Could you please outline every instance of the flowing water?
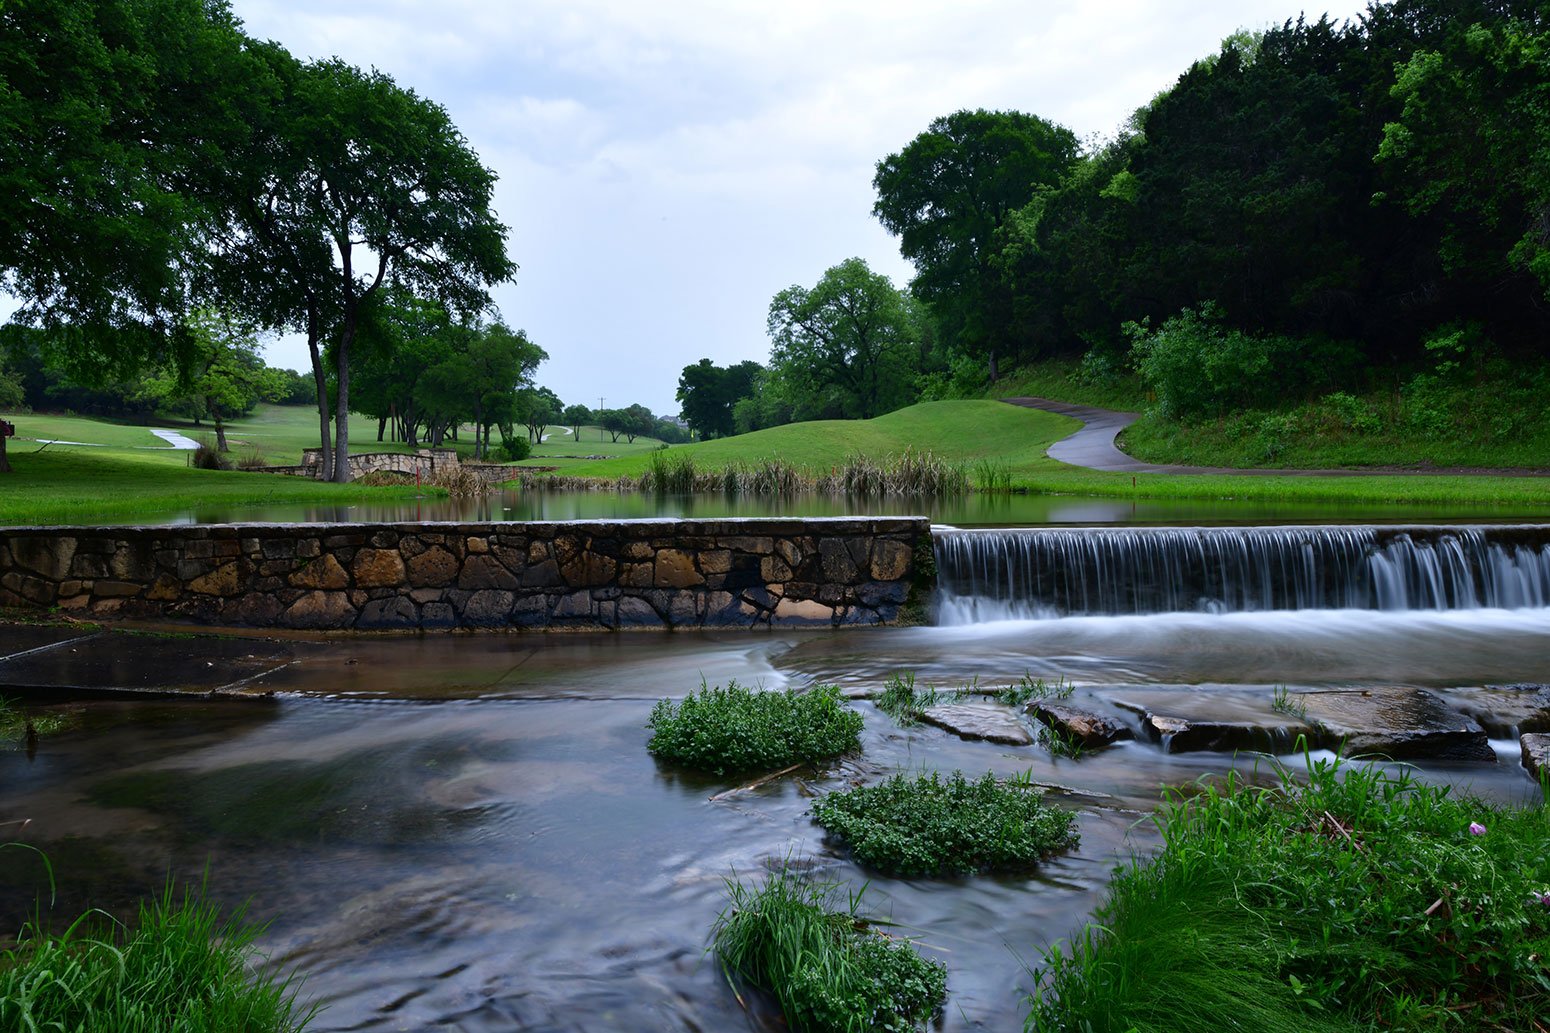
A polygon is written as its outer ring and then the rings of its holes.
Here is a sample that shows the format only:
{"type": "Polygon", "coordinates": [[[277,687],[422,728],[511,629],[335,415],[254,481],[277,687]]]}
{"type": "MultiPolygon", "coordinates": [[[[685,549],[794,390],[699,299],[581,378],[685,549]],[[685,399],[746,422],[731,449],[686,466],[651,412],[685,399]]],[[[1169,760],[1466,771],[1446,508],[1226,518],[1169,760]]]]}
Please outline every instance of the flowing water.
{"type": "MultiPolygon", "coordinates": [[[[1090,916],[1116,862],[1157,842],[1146,820],[1163,786],[1183,786],[1206,771],[1269,769],[1267,758],[1171,753],[1141,741],[1063,761],[1037,748],[968,742],[929,726],[900,727],[862,698],[863,752],[829,767],[717,798],[730,784],[659,766],[644,749],[652,703],[731,678],[772,688],[832,681],[859,696],[902,669],[934,687],[1002,686],[1025,674],[1073,683],[1076,706],[1144,688],[1233,706],[1268,699],[1275,687],[1416,684],[1462,700],[1481,684],[1550,680],[1545,529],[1344,527],[942,533],[942,623],[934,627],[833,631],[420,636],[293,641],[294,661],[263,678],[275,700],[110,702],[57,706],[74,724],[27,749],[0,752],[0,822],[32,819],[22,836],[53,859],[62,915],[95,905],[120,915],[172,873],[195,878],[208,866],[210,894],[271,923],[261,943],[324,1006],[316,1030],[773,1031],[784,1026],[759,995],[741,1005],[704,949],[729,877],[750,878],[786,858],[854,889],[948,964],[950,995],[941,1030],[1020,1029],[1028,961],[1090,916]],[[880,879],[852,864],[806,815],[814,795],[902,770],[1029,772],[1079,817],[1082,845],[1024,878],[880,879]]],[[[1538,798],[1505,738],[1498,764],[1427,765],[1421,773],[1505,802],[1538,798]]],[[[0,929],[12,929],[29,913],[42,871],[32,854],[0,850],[0,929]]]]}

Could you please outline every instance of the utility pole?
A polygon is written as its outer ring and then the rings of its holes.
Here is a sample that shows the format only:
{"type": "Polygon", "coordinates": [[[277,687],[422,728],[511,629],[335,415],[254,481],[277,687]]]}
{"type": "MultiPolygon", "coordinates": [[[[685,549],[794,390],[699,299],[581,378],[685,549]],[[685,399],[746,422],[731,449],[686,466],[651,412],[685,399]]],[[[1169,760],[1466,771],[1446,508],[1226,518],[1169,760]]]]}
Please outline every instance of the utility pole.
{"type": "Polygon", "coordinates": [[[600,434],[600,443],[603,439],[604,429],[601,424],[602,423],[605,398],[601,395],[599,399],[598,415],[600,434]]]}

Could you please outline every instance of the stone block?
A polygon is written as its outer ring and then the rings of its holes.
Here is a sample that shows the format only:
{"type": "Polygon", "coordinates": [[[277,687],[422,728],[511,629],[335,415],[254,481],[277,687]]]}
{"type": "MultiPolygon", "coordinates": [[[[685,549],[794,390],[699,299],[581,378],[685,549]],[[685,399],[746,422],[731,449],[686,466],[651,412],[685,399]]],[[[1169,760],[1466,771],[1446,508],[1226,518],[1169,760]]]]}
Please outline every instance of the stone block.
{"type": "Polygon", "coordinates": [[[767,583],[783,583],[792,577],[792,569],[780,556],[771,554],[761,558],[760,573],[761,579],[767,583]]]}
{"type": "Polygon", "coordinates": [[[363,629],[406,629],[418,626],[419,619],[415,605],[408,599],[400,596],[393,596],[384,598],[370,600],[361,610],[355,627],[363,629]]]}
{"type": "Polygon", "coordinates": [[[483,554],[487,554],[490,550],[490,546],[487,538],[482,536],[469,536],[466,541],[466,547],[468,554],[472,555],[483,554]]]}
{"type": "Polygon", "coordinates": [[[431,602],[426,604],[421,608],[420,626],[427,629],[443,629],[457,626],[457,614],[451,605],[443,602],[431,602]]]}
{"type": "Polygon", "coordinates": [[[344,589],[349,583],[348,574],[332,554],[325,554],[309,563],[301,569],[290,575],[288,580],[291,585],[298,588],[327,591],[338,591],[344,589]]]}
{"type": "Polygon", "coordinates": [[[808,626],[815,625],[829,625],[835,622],[835,612],[833,608],[813,600],[780,599],[776,605],[772,617],[773,624],[782,625],[808,626]]]}
{"type": "Polygon", "coordinates": [[[719,539],[719,544],[724,548],[757,555],[765,555],[774,551],[774,538],[764,536],[730,536],[719,539]]]}
{"type": "Polygon", "coordinates": [[[624,596],[618,600],[615,621],[618,627],[628,627],[656,626],[663,623],[661,616],[646,600],[633,596],[624,596]]]}
{"type": "Polygon", "coordinates": [[[1550,733],[1528,733],[1521,736],[1520,744],[1523,767],[1537,780],[1544,779],[1550,772],[1550,733]]]}
{"type": "Polygon", "coordinates": [[[486,555],[470,555],[464,562],[457,580],[458,587],[465,590],[479,590],[490,589],[513,590],[520,586],[518,579],[492,556],[486,555]]]}
{"type": "Polygon", "coordinates": [[[178,579],[168,574],[163,573],[158,576],[147,591],[145,596],[148,600],[161,601],[169,601],[177,599],[182,593],[183,585],[178,579]]]}
{"type": "Polygon", "coordinates": [[[330,591],[314,590],[306,593],[294,602],[281,614],[278,622],[284,626],[305,629],[336,629],[352,627],[356,614],[343,591],[330,591]]]}
{"type": "Polygon", "coordinates": [[[556,588],[562,586],[564,582],[557,564],[554,560],[550,559],[525,568],[520,579],[520,583],[523,587],[534,588],[556,588]]]}
{"type": "Polygon", "coordinates": [[[858,570],[844,541],[829,538],[819,541],[822,575],[826,581],[839,585],[850,585],[857,580],[858,570]]]}
{"type": "Polygon", "coordinates": [[[653,582],[657,587],[670,588],[685,588],[703,583],[704,579],[696,569],[692,555],[679,549],[664,548],[657,552],[655,558],[653,582]]]}
{"type": "Polygon", "coordinates": [[[461,623],[466,626],[503,626],[507,624],[516,601],[514,592],[502,590],[486,589],[472,592],[468,597],[461,610],[461,623]]]}
{"type": "MultiPolygon", "coordinates": [[[[142,591],[142,586],[134,583],[107,579],[94,581],[92,589],[92,595],[99,598],[110,597],[127,597],[137,595],[142,591]]],[[[211,593],[212,594],[232,594],[228,592],[211,593]]],[[[236,564],[230,564],[232,568],[236,564]]]]}
{"type": "Polygon", "coordinates": [[[359,551],[353,560],[352,568],[355,584],[362,588],[387,587],[399,587],[405,584],[406,571],[403,561],[396,549],[370,548],[359,551]]]}
{"type": "Polygon", "coordinates": [[[728,573],[731,568],[731,554],[729,550],[721,549],[710,549],[699,554],[699,568],[704,575],[728,573]]]}
{"type": "Polygon", "coordinates": [[[593,602],[590,592],[583,590],[570,593],[562,597],[557,604],[553,612],[553,617],[557,619],[581,617],[591,617],[594,611],[593,602]]]}
{"type": "Polygon", "coordinates": [[[190,592],[207,595],[228,596],[237,594],[241,586],[241,579],[238,562],[234,560],[224,564],[213,571],[190,581],[187,586],[190,592]]]}
{"type": "Polygon", "coordinates": [[[912,550],[903,542],[887,539],[878,539],[874,542],[871,554],[871,577],[878,581],[890,581],[903,579],[909,573],[912,557],[912,550]]]}
{"type": "Polygon", "coordinates": [[[414,588],[441,588],[453,584],[459,573],[459,561],[451,552],[437,544],[410,558],[407,567],[407,584],[414,588]]]}
{"type": "Polygon", "coordinates": [[[265,593],[250,593],[236,600],[229,612],[236,621],[243,624],[258,626],[272,625],[280,616],[284,609],[280,601],[273,596],[265,593]]]}

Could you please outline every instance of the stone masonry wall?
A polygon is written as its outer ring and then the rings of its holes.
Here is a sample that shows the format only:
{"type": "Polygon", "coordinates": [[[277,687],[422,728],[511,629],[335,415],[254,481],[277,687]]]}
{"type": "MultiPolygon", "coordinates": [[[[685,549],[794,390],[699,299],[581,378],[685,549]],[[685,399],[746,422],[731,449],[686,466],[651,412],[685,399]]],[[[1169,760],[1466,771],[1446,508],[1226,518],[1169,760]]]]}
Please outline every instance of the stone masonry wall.
{"type": "Polygon", "coordinates": [[[585,628],[875,624],[896,622],[918,586],[917,551],[931,549],[926,518],[815,518],[811,519],[641,520],[467,524],[443,523],[0,528],[0,607],[50,607],[100,618],[121,617],[307,629],[585,628]]]}

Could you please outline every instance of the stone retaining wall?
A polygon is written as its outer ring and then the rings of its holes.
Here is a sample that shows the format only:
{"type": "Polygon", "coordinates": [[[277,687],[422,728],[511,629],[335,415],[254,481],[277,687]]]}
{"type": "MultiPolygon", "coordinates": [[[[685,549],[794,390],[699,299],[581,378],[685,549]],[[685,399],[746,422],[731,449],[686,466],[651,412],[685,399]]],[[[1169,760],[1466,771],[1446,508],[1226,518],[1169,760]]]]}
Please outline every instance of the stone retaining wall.
{"type": "Polygon", "coordinates": [[[583,628],[878,624],[896,622],[929,588],[930,523],[923,518],[857,518],[595,521],[467,524],[451,523],[248,525],[71,528],[0,528],[0,607],[53,607],[95,617],[126,617],[323,630],[485,627],[583,628]]]}

